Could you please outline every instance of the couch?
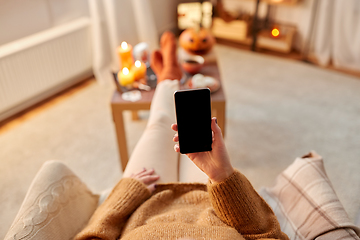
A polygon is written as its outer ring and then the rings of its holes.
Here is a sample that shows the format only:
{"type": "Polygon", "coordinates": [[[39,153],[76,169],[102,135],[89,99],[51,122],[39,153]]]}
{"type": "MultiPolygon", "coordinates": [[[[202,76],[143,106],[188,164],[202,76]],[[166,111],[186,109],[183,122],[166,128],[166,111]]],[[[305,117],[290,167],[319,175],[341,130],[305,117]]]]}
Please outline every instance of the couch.
{"type": "MultiPolygon", "coordinates": [[[[298,158],[286,169],[278,175],[274,186],[267,188],[262,188],[259,192],[272,208],[280,223],[281,228],[292,240],[301,239],[314,239],[318,240],[333,239],[359,239],[360,229],[351,222],[336,194],[326,174],[322,157],[312,152],[302,157],[298,158]]],[[[72,239],[86,224],[98,205],[102,203],[110,191],[106,191],[101,194],[94,194],[89,189],[65,164],[59,161],[49,161],[44,164],[37,174],[30,187],[15,219],[4,240],[17,239],[72,239]]]]}

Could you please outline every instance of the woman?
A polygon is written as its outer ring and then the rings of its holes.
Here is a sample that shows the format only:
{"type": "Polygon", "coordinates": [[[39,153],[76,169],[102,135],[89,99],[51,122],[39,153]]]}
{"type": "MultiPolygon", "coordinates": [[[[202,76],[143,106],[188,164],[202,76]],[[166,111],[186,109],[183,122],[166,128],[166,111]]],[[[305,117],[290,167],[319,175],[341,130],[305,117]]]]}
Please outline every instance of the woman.
{"type": "Polygon", "coordinates": [[[176,60],[176,42],[173,34],[166,32],[161,39],[161,52],[157,51],[152,56],[152,67],[158,77],[158,85],[153,98],[147,127],[134,150],[124,173],[124,177],[114,188],[110,195],[95,212],[86,227],[77,235],[75,239],[209,239],[289,239],[281,230],[275,215],[263,199],[259,196],[245,176],[238,171],[233,169],[216,118],[212,119],[211,127],[213,132],[213,138],[212,151],[207,152],[187,154],[186,164],[189,166],[182,170],[187,172],[190,177],[179,182],[178,171],[178,159],[179,145],[175,143],[174,152],[172,140],[178,142],[177,127],[175,123],[175,114],[173,98],[173,92],[179,89],[179,80],[182,74],[176,60]],[[205,172],[208,178],[208,183],[187,183],[203,177],[205,172]]]}

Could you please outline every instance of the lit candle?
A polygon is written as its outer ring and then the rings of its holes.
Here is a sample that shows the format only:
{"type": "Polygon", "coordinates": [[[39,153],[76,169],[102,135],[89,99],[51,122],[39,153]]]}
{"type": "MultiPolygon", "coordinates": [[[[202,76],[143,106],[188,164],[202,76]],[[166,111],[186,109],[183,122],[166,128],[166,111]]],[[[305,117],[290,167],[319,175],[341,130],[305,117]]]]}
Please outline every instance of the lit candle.
{"type": "Polygon", "coordinates": [[[119,58],[121,62],[120,65],[121,63],[120,69],[122,69],[125,67],[129,69],[130,69],[133,64],[134,60],[133,61],[132,51],[132,47],[131,45],[126,43],[127,42],[122,42],[118,49],[119,58]]]}
{"type": "Polygon", "coordinates": [[[118,72],[118,78],[120,85],[125,86],[126,86],[133,83],[134,81],[134,73],[131,71],[126,67],[125,67],[122,69],[123,70],[118,72]]]}
{"type": "Polygon", "coordinates": [[[133,66],[132,69],[134,73],[134,76],[135,80],[139,80],[145,77],[146,72],[146,68],[145,64],[138,60],[137,60],[133,66]]]}

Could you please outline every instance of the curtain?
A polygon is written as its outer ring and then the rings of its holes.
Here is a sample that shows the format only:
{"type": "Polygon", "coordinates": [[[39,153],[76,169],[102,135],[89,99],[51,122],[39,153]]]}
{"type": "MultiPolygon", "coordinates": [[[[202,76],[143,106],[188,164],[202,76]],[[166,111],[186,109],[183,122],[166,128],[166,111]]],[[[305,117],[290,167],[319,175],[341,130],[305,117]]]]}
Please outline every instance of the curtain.
{"type": "Polygon", "coordinates": [[[320,64],[326,66],[332,61],[333,65],[338,68],[360,71],[360,0],[318,0],[317,19],[315,23],[315,27],[313,47],[313,52],[320,64]]]}
{"type": "Polygon", "coordinates": [[[93,72],[98,82],[105,83],[113,81],[112,72],[118,72],[120,64],[116,49],[124,40],[134,46],[140,42],[147,42],[151,51],[158,48],[158,34],[155,23],[149,0],[123,0],[119,1],[113,0],[88,0],[89,10],[91,21],[91,35],[93,46],[93,72]]]}

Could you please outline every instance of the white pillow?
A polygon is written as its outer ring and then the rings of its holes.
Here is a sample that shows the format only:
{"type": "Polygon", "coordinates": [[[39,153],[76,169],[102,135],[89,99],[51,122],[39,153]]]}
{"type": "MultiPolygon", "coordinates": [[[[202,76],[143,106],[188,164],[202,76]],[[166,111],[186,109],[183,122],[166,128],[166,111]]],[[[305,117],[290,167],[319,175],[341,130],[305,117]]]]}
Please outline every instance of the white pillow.
{"type": "Polygon", "coordinates": [[[322,157],[312,151],[311,153],[301,158],[297,158],[292,164],[277,177],[275,186],[261,189],[260,194],[271,207],[279,220],[282,231],[288,235],[290,239],[351,239],[359,239],[360,229],[352,223],[339,200],[325,171],[322,157]]]}

